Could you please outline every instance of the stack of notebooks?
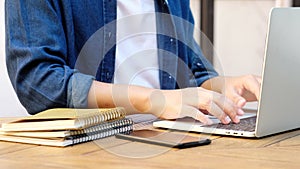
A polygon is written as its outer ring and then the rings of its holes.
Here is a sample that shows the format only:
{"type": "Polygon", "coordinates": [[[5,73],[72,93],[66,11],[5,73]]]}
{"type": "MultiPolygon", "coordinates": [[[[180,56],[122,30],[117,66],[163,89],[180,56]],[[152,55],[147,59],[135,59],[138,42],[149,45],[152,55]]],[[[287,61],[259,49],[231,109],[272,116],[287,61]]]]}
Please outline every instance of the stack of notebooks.
{"type": "Polygon", "coordinates": [[[75,109],[65,108],[51,109],[44,111],[32,116],[24,117],[14,121],[6,123],[3,123],[0,129],[0,140],[5,141],[17,142],[24,143],[62,147],[99,139],[117,134],[118,133],[127,133],[133,130],[133,121],[130,119],[125,117],[126,113],[124,108],[118,107],[117,108],[103,109],[75,109]]]}

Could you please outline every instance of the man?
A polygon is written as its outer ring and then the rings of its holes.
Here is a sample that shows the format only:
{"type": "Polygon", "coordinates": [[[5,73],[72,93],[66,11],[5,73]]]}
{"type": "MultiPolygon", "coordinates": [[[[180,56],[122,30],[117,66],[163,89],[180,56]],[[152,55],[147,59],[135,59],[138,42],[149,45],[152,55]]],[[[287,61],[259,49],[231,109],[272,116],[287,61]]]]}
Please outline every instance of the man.
{"type": "Polygon", "coordinates": [[[239,123],[238,116],[243,114],[242,108],[247,101],[257,100],[260,86],[260,78],[251,75],[239,77],[223,77],[219,76],[202,54],[193,37],[193,20],[189,5],[189,0],[104,0],[72,1],[46,0],[42,1],[34,0],[18,0],[14,1],[6,1],[6,44],[7,64],[9,75],[15,90],[21,102],[31,115],[46,109],[57,107],[75,107],[79,108],[94,107],[110,107],[121,106],[126,108],[129,113],[151,113],[159,117],[170,119],[189,116],[208,124],[212,122],[205,114],[209,113],[217,117],[226,125],[231,121],[239,123]]]}

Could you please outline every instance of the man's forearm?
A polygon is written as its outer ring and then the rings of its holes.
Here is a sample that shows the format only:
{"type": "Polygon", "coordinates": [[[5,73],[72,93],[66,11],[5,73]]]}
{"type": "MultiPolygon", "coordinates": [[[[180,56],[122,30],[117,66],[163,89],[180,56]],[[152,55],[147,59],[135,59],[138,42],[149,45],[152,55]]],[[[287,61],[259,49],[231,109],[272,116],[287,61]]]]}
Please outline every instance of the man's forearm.
{"type": "Polygon", "coordinates": [[[151,94],[155,89],[146,88],[132,85],[126,85],[112,84],[95,81],[94,81],[90,89],[88,96],[88,107],[93,107],[106,108],[119,106],[127,108],[128,114],[137,113],[147,113],[149,110],[151,106],[149,99],[151,95],[151,94]]]}

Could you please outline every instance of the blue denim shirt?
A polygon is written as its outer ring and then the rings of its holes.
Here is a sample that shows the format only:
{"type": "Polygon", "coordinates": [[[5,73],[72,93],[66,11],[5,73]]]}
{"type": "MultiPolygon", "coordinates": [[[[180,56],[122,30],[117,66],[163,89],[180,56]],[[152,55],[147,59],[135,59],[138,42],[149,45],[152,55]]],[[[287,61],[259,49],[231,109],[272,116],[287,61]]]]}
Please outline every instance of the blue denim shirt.
{"type": "MultiPolygon", "coordinates": [[[[6,59],[9,76],[20,101],[31,115],[43,110],[56,107],[72,107],[83,108],[87,106],[87,95],[93,80],[111,83],[113,79],[114,71],[116,36],[116,0],[62,0],[14,0],[5,2],[6,32],[6,59]]],[[[208,79],[217,75],[212,66],[202,54],[193,37],[194,24],[192,15],[189,6],[189,0],[155,0],[155,4],[157,25],[158,57],[160,72],[159,74],[161,89],[172,89],[198,86],[208,79]]]]}

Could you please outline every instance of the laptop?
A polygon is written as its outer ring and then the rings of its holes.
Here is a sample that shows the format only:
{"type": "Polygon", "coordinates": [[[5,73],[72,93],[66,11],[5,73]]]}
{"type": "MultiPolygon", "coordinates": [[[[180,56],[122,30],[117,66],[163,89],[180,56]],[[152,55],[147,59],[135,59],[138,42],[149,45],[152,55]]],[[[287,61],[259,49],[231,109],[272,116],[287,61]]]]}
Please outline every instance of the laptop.
{"type": "Polygon", "coordinates": [[[215,118],[216,124],[206,126],[190,118],[177,119],[173,121],[169,120],[163,120],[154,122],[153,127],[191,131],[205,133],[246,137],[256,137],[258,138],[283,132],[295,129],[299,129],[300,125],[300,111],[299,107],[300,103],[300,18],[300,8],[273,8],[270,13],[268,29],[268,35],[266,41],[266,46],[262,76],[262,80],[260,98],[257,105],[257,112],[252,112],[246,113],[246,116],[241,118],[241,122],[237,124],[230,124],[228,125],[218,124],[215,118]],[[241,125],[245,125],[247,130],[248,131],[243,130],[241,125]]]}

